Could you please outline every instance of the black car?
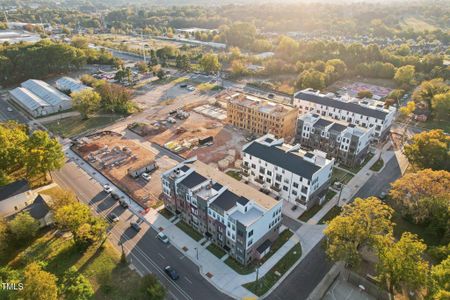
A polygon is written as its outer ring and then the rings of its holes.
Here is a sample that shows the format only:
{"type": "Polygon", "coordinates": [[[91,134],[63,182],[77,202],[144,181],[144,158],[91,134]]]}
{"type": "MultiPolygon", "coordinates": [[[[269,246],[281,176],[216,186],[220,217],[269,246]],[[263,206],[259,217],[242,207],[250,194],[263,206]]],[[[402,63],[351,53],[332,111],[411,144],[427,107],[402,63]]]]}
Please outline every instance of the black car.
{"type": "Polygon", "coordinates": [[[114,213],[110,213],[108,216],[108,218],[110,221],[115,223],[119,221],[120,220],[118,216],[114,213]]]}
{"type": "Polygon", "coordinates": [[[129,204],[124,200],[119,200],[120,205],[124,208],[125,208],[125,209],[129,207],[129,204]]]}
{"type": "Polygon", "coordinates": [[[185,84],[180,84],[180,86],[179,84],[180,88],[185,88],[189,85],[185,84]]]}
{"type": "Polygon", "coordinates": [[[118,200],[120,199],[120,196],[117,194],[113,192],[112,194],[111,192],[111,198],[117,201],[118,200]]]}
{"type": "Polygon", "coordinates": [[[141,229],[141,228],[139,224],[135,222],[131,222],[130,225],[130,227],[137,231],[138,233],[141,229]]]}
{"type": "Polygon", "coordinates": [[[175,280],[179,279],[179,276],[175,269],[170,266],[166,266],[164,269],[164,270],[169,277],[173,280],[175,280]]]}

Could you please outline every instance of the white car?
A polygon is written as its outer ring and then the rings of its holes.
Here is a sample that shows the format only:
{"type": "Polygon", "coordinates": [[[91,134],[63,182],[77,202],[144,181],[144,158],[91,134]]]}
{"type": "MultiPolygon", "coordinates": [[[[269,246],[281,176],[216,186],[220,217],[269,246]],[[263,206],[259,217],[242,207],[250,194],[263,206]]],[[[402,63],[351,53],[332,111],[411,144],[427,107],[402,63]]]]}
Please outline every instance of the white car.
{"type": "Polygon", "coordinates": [[[162,242],[166,244],[169,243],[169,239],[163,232],[159,232],[157,236],[158,239],[162,241],[162,242]]]}
{"type": "Polygon", "coordinates": [[[189,91],[195,91],[195,87],[191,86],[188,86],[187,89],[189,91]]]}
{"type": "Polygon", "coordinates": [[[109,193],[111,193],[113,190],[109,184],[105,184],[103,187],[104,192],[109,193]]]}
{"type": "Polygon", "coordinates": [[[144,180],[149,181],[150,181],[151,177],[149,173],[147,173],[145,172],[141,174],[141,176],[144,180]]]}
{"type": "Polygon", "coordinates": [[[10,112],[14,111],[13,110],[11,107],[7,107],[7,111],[10,112]]]}

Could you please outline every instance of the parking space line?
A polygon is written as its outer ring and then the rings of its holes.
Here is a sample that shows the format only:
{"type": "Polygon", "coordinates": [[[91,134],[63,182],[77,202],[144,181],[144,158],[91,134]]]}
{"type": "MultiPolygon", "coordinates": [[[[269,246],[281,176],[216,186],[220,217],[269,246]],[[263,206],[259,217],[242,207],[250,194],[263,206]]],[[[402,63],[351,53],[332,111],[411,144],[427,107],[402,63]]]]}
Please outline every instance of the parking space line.
{"type": "Polygon", "coordinates": [[[162,254],[158,253],[158,254],[161,258],[165,259],[165,258],[162,254]]]}

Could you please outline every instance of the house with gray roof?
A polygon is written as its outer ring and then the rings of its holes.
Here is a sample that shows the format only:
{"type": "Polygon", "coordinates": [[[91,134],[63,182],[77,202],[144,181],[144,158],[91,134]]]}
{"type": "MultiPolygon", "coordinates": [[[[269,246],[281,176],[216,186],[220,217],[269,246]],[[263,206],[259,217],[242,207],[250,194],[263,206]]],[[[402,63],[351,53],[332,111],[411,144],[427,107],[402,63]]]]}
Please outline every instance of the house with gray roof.
{"type": "Polygon", "coordinates": [[[199,161],[195,157],[183,162],[162,174],[163,196],[165,208],[177,215],[185,222],[242,264],[247,264],[256,259],[261,259],[268,251],[273,241],[277,238],[281,224],[282,201],[278,201],[263,193],[199,161]]]}
{"type": "Polygon", "coordinates": [[[243,146],[242,153],[243,164],[242,165],[244,178],[250,182],[259,186],[262,190],[274,195],[278,199],[289,202],[306,210],[316,204],[322,203],[325,199],[325,195],[330,182],[334,159],[326,159],[326,153],[316,150],[311,152],[303,151],[298,144],[293,146],[284,143],[284,139],[276,139],[273,135],[267,134],[243,146]]]}
{"type": "Polygon", "coordinates": [[[313,113],[325,117],[347,122],[365,128],[373,128],[372,134],[375,140],[386,138],[390,130],[396,112],[396,108],[392,106],[385,109],[384,102],[371,99],[359,99],[348,96],[349,95],[337,96],[332,93],[323,94],[318,91],[309,88],[296,92],[293,98],[293,104],[299,108],[299,115],[313,113]]]}
{"type": "Polygon", "coordinates": [[[0,187],[0,217],[7,217],[16,213],[22,210],[30,204],[32,203],[36,196],[36,194],[31,190],[27,181],[25,180],[19,180],[0,187]]]}

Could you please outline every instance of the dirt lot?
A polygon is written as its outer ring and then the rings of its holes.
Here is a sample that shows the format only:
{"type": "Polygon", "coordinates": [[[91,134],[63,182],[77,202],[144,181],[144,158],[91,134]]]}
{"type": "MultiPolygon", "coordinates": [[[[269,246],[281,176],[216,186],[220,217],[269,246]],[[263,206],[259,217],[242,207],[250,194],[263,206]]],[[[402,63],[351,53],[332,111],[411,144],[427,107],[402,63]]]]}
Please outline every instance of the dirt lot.
{"type": "Polygon", "coordinates": [[[87,139],[87,144],[74,148],[81,156],[121,189],[126,192],[138,202],[144,206],[153,207],[158,204],[158,199],[162,191],[160,178],[162,173],[166,170],[176,165],[176,162],[165,156],[156,158],[155,153],[116,133],[112,134],[103,132],[104,133],[87,139]],[[141,166],[155,159],[159,169],[152,172],[150,181],[147,181],[140,177],[135,179],[128,175],[128,169],[141,166]],[[115,166],[103,166],[102,162],[113,161],[120,156],[126,157],[126,152],[130,153],[124,162],[115,166]],[[97,158],[95,162],[89,157],[90,153],[94,154],[106,146],[111,151],[94,155],[97,158]],[[113,160],[107,160],[111,155],[115,155],[113,160]],[[130,150],[122,151],[124,147],[130,150]],[[115,153],[114,148],[118,149],[115,153]]]}
{"type": "MultiPolygon", "coordinates": [[[[191,143],[192,147],[188,150],[180,152],[181,155],[187,158],[197,155],[200,160],[206,163],[216,163],[228,155],[228,150],[234,149],[238,154],[246,142],[245,138],[246,134],[242,131],[225,125],[221,122],[194,112],[190,110],[190,117],[184,121],[179,120],[167,130],[161,134],[149,137],[149,141],[156,143],[162,146],[169,143],[168,147],[176,144],[181,145],[185,143],[191,143]],[[197,139],[205,138],[211,136],[213,137],[213,145],[209,146],[195,146],[197,139]]],[[[237,153],[236,158],[239,158],[237,153]]]]}

